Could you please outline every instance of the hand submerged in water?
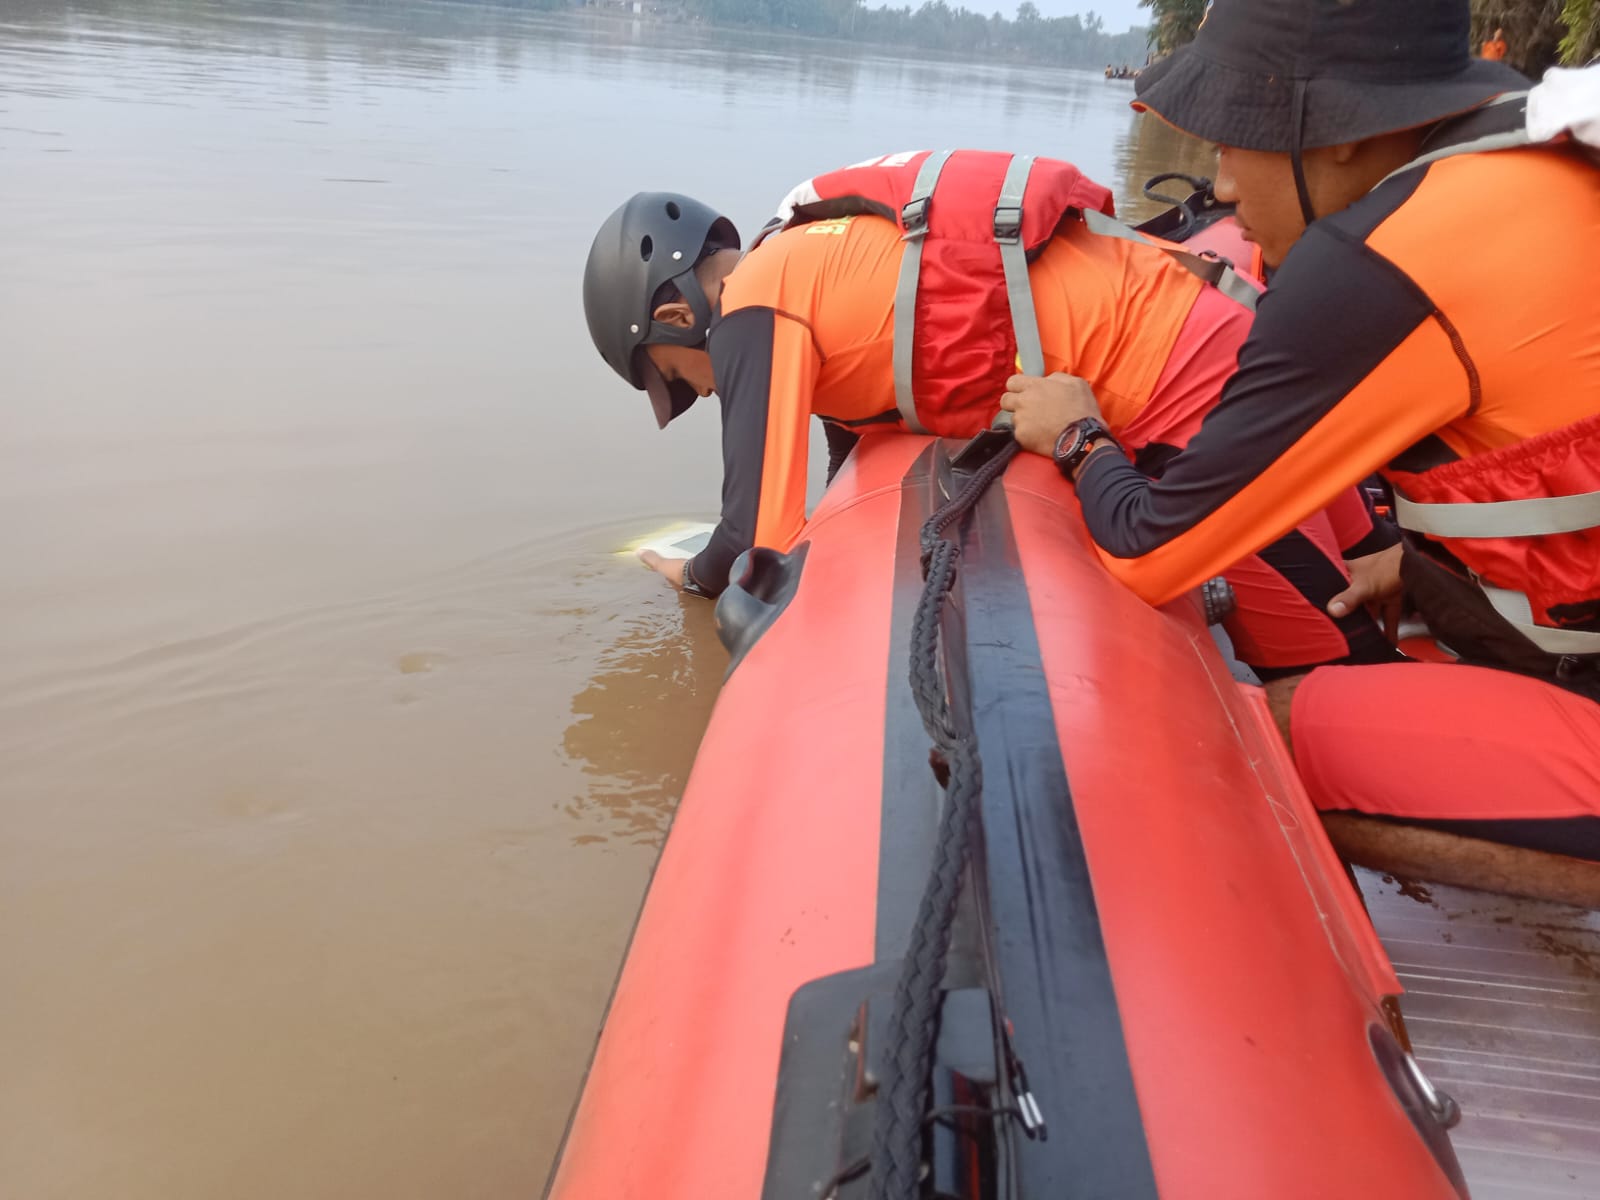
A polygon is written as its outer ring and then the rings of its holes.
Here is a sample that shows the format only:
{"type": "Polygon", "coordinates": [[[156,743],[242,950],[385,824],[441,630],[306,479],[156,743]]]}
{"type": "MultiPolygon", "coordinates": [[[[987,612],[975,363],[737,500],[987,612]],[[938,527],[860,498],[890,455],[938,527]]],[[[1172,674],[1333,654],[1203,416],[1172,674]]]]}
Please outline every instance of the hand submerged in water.
{"type": "Polygon", "coordinates": [[[638,552],[638,558],[643,564],[663,577],[676,589],[681,590],[684,585],[684,571],[687,558],[667,558],[653,550],[645,549],[638,552]]]}
{"type": "Polygon", "coordinates": [[[1018,443],[1025,449],[1044,456],[1052,455],[1057,440],[1066,427],[1077,420],[1088,417],[1103,420],[1095,395],[1087,380],[1065,373],[1058,373],[1045,377],[1014,375],[1008,381],[1000,402],[1002,409],[1013,413],[1015,418],[1014,435],[1018,443]]]}

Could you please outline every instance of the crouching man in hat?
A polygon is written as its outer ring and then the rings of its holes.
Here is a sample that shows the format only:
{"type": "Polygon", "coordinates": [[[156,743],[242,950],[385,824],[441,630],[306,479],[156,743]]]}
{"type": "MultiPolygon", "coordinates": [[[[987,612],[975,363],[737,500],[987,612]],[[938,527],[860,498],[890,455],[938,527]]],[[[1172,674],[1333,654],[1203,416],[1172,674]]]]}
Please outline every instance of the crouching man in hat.
{"type": "MultiPolygon", "coordinates": [[[[1600,853],[1600,172],[1591,146],[1600,117],[1568,96],[1600,100],[1600,74],[1555,71],[1528,102],[1526,80],[1506,66],[1470,57],[1467,0],[1216,0],[1195,41],[1141,76],[1135,106],[1219,147],[1217,187],[1276,273],[1218,407],[1158,481],[1142,476],[1120,455],[1099,449],[1080,464],[1075,480],[1088,525],[1110,569],[1152,603],[1166,601],[1271,539],[1353,482],[1378,471],[1393,485],[1405,544],[1356,565],[1357,587],[1329,607],[1406,595],[1459,663],[1334,667],[1272,684],[1273,698],[1307,787],[1320,809],[1367,816],[1330,818],[1329,829],[1355,858],[1447,882],[1599,901],[1600,853]]],[[[1100,418],[1093,390],[1080,378],[1012,378],[1008,398],[1024,446],[1045,453],[1075,424],[1100,418]]]]}

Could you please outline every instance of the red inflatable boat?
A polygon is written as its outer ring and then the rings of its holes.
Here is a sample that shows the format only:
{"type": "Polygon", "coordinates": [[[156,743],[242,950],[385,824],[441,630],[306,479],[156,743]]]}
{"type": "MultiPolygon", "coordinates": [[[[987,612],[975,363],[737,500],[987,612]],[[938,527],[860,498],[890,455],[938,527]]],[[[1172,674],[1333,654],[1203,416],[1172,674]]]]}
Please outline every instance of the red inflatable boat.
{"type": "MultiPolygon", "coordinates": [[[[1459,1194],[1438,1101],[1393,1036],[1383,1002],[1400,988],[1297,782],[1257,691],[1235,684],[1193,600],[1154,611],[1111,579],[1095,561],[1070,490],[1046,460],[1023,454],[981,498],[964,531],[959,596],[974,724],[982,748],[985,902],[966,939],[995,962],[997,1050],[980,1013],[976,1038],[953,1050],[943,1094],[977,1096],[973,1110],[1020,1091],[1011,1059],[1021,1062],[1047,1137],[1012,1117],[974,1114],[950,1133],[954,1194],[1188,1199],[1310,1197],[1416,1200],[1459,1194]]],[[[922,587],[917,529],[951,486],[950,444],[894,435],[863,439],[790,555],[757,554],[724,604],[736,655],[653,881],[549,1193],[560,1200],[814,1197],[862,1152],[873,1101],[861,1085],[864,1019],[892,986],[930,861],[941,795],[907,677],[909,627],[922,587]]]]}
{"type": "MultiPolygon", "coordinates": [[[[913,1122],[919,1196],[1083,1200],[1435,1200],[1466,1195],[1446,1130],[1454,1114],[1402,1045],[1390,1013],[1400,985],[1289,763],[1258,690],[1235,683],[1195,597],[1153,610],[1105,573],[1089,544],[1072,490],[1045,459],[1019,454],[947,534],[962,551],[941,627],[944,688],[981,752],[983,789],[947,957],[929,992],[938,1024],[913,1122]]],[[[788,555],[760,549],[742,559],[717,614],[734,659],[653,880],[548,1192],[556,1200],[774,1200],[875,1197],[873,1141],[891,1105],[883,1081],[895,1073],[904,965],[931,865],[941,850],[949,763],[934,761],[908,669],[924,584],[920,527],[972,478],[957,443],[893,434],[864,438],[788,555]]]]}

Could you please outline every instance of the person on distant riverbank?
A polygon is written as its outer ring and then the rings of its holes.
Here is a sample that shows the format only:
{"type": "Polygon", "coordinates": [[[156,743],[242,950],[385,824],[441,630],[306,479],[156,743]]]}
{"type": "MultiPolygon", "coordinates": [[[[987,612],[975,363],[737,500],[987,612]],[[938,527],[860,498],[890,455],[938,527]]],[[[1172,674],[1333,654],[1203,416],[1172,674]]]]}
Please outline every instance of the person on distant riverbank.
{"type": "MultiPolygon", "coordinates": [[[[645,559],[675,586],[711,596],[724,590],[735,556],[755,544],[788,550],[804,525],[808,422],[816,414],[828,430],[833,470],[857,437],[903,428],[965,438],[989,426],[1021,347],[1030,342],[1043,370],[1070,368],[1092,378],[1108,402],[1109,426],[1143,470],[1157,475],[1214,403],[1250,323],[1251,311],[1149,244],[1093,234],[1077,211],[1109,211],[1110,194],[1065,163],[959,150],[945,160],[927,153],[887,157],[810,180],[786,200],[781,221],[741,260],[732,224],[685,195],[637,195],[604,222],[591,251],[583,285],[591,337],[607,362],[633,386],[647,391],[662,427],[701,397],[719,393],[723,423],[724,477],[722,518],[707,548],[692,559],[645,559]],[[1018,205],[1016,263],[1028,284],[1021,301],[1012,304],[993,233],[1002,178],[1018,160],[1031,167],[1018,205]],[[925,236],[905,240],[897,215],[917,209],[911,195],[934,162],[925,236]],[[1020,303],[1038,311],[1012,327],[1020,303]]],[[[1394,540],[1352,490],[1326,514],[1317,513],[1272,546],[1227,568],[1240,608],[1228,627],[1241,658],[1269,677],[1329,661],[1392,661],[1396,653],[1360,605],[1336,618],[1325,607],[1349,586],[1342,559],[1371,555],[1394,540]]]]}
{"type": "MultiPolygon", "coordinates": [[[[1274,686],[1283,726],[1317,806],[1440,825],[1444,830],[1600,860],[1600,286],[1600,170],[1564,130],[1600,137],[1599,74],[1557,71],[1541,88],[1543,104],[1493,101],[1528,85],[1513,69],[1469,57],[1466,0],[1234,0],[1216,6],[1194,42],[1146,72],[1135,105],[1220,148],[1216,189],[1278,271],[1218,407],[1158,481],[1103,450],[1086,461],[1075,479],[1088,526],[1110,571],[1158,604],[1271,539],[1376,469],[1394,486],[1405,542],[1371,578],[1376,596],[1407,595],[1460,663],[1323,669],[1274,686]]],[[[1019,439],[1042,454],[1077,423],[1098,417],[1093,381],[1019,378],[1010,383],[1019,439]]],[[[1555,868],[1443,839],[1425,873],[1444,882],[1483,883],[1495,872],[1529,883],[1555,868]]]]}
{"type": "Polygon", "coordinates": [[[1480,57],[1484,60],[1492,62],[1501,62],[1506,58],[1508,51],[1508,44],[1505,37],[1503,28],[1497,27],[1490,38],[1485,40],[1480,49],[1480,57]]]}

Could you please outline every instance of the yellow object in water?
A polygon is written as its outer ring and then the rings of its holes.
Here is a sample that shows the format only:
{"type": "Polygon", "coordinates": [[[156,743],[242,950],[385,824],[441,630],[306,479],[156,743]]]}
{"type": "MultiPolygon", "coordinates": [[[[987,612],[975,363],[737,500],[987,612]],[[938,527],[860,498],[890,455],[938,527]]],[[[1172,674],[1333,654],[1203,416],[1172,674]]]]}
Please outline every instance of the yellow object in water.
{"type": "Polygon", "coordinates": [[[704,522],[676,521],[651,533],[630,541],[616,552],[620,555],[635,556],[645,550],[651,550],[667,558],[686,558],[694,556],[707,545],[715,524],[704,522]]]}

